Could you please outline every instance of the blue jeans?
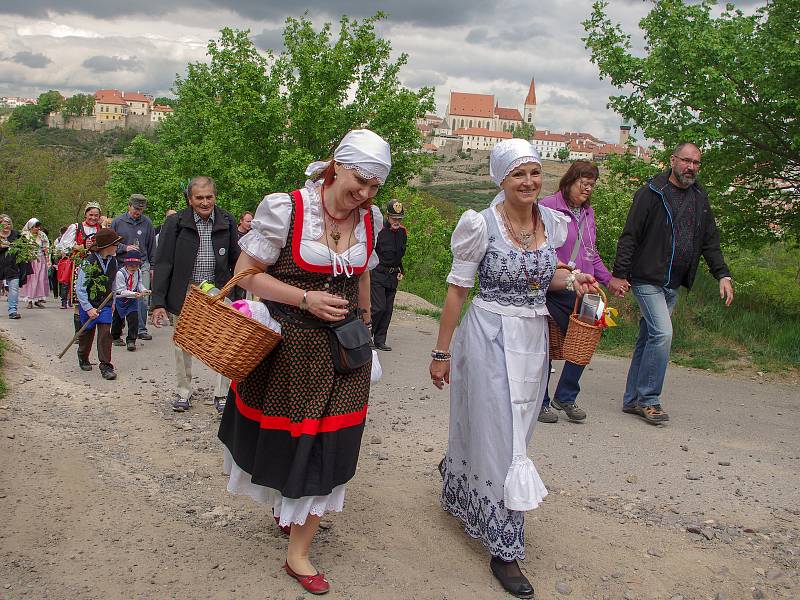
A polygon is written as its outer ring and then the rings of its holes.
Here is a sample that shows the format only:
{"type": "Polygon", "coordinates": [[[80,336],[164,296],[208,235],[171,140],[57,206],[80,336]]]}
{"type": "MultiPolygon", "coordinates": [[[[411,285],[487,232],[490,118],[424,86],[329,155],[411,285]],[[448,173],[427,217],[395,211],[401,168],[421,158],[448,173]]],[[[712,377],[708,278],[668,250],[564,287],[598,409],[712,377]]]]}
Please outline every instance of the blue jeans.
{"type": "Polygon", "coordinates": [[[676,304],[679,290],[648,284],[639,284],[633,283],[632,289],[641,310],[640,327],[628,374],[623,401],[624,407],[660,405],[660,397],[668,364],[673,333],[671,315],[676,304]]]}
{"type": "MultiPolygon", "coordinates": [[[[138,325],[139,333],[147,333],[147,321],[149,300],[147,296],[142,296],[138,301],[138,310],[139,314],[138,325]]],[[[150,289],[151,277],[151,271],[149,262],[143,262],[140,268],[141,278],[142,283],[145,288],[150,289]]]]}
{"type": "Polygon", "coordinates": [[[14,277],[5,281],[8,287],[8,315],[15,314],[18,310],[19,286],[19,282],[18,278],[14,277]]]}
{"type": "MultiPolygon", "coordinates": [[[[560,404],[574,404],[580,389],[579,381],[585,368],[585,366],[565,361],[555,392],[554,397],[560,404]]],[[[549,390],[546,387],[543,402],[543,407],[549,406],[550,402],[549,390]]],[[[548,369],[548,386],[549,388],[550,369],[548,369]]]]}

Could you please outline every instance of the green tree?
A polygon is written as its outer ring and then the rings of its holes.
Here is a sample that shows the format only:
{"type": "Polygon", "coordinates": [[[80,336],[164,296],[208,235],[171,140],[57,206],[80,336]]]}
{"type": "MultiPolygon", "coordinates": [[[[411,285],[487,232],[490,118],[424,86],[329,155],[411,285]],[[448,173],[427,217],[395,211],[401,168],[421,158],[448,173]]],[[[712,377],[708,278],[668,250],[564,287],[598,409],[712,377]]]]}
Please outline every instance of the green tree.
{"type": "Polygon", "coordinates": [[[535,128],[533,124],[524,122],[520,125],[515,126],[512,134],[514,138],[517,138],[529,140],[532,139],[535,133],[535,128]]]}
{"type": "Polygon", "coordinates": [[[177,100],[173,98],[163,97],[157,97],[153,100],[154,105],[169,106],[173,108],[177,107],[177,100]]]}
{"type": "Polygon", "coordinates": [[[597,250],[610,270],[615,258],[617,242],[624,226],[634,193],[649,178],[657,174],[660,168],[658,164],[645,161],[631,153],[618,155],[611,154],[604,162],[600,180],[592,192],[591,201],[594,208],[597,234],[596,243],[597,250]]]}
{"type": "Polygon", "coordinates": [[[89,94],[77,94],[64,100],[61,110],[62,114],[66,118],[84,116],[91,116],[93,112],[95,101],[94,96],[89,94]]]}
{"type": "Polygon", "coordinates": [[[433,90],[427,87],[415,92],[402,87],[397,74],[408,58],[403,53],[393,62],[389,42],[376,36],[375,23],[384,16],[380,14],[360,21],[342,17],[338,37],[333,40],[330,23],[316,31],[308,18],[287,19],[284,35],[284,52],[278,56],[260,54],[244,31],[222,29],[218,40],[211,41],[208,47],[209,63],[190,63],[186,76],[177,78],[174,87],[178,102],[174,115],[159,126],[156,142],[139,137],[127,148],[125,159],[110,165],[109,194],[121,205],[132,191],[146,194],[157,211],[180,205],[180,185],[193,175],[205,174],[216,178],[220,204],[236,213],[253,208],[268,191],[289,190],[302,184],[305,167],[313,160],[330,156],[339,140],[350,128],[367,127],[386,137],[392,148],[393,168],[380,199],[394,187],[404,183],[431,160],[418,152],[421,141],[415,126],[415,119],[434,109],[433,90]]]}
{"type": "Polygon", "coordinates": [[[46,116],[53,112],[59,112],[64,102],[63,96],[57,90],[50,90],[39,95],[38,100],[38,104],[44,116],[46,116]]]}
{"type": "Polygon", "coordinates": [[[105,158],[99,156],[87,157],[84,152],[38,145],[31,135],[15,134],[0,130],[0,212],[9,213],[18,229],[30,218],[35,217],[41,220],[53,238],[59,227],[76,222],[82,215],[83,206],[90,200],[106,205],[105,185],[108,177],[105,158]]]}
{"type": "Polygon", "coordinates": [[[644,53],[634,50],[630,36],[606,16],[607,1],[596,2],[589,18],[583,23],[587,36],[584,40],[603,77],[625,92],[610,98],[610,107],[637,125],[647,137],[663,141],[667,150],[682,141],[692,141],[703,149],[702,183],[709,189],[722,228],[741,245],[756,245],[784,234],[800,238],[800,102],[800,4],[795,0],[774,0],[747,16],[729,4],[717,18],[711,13],[715,3],[709,0],[687,6],[680,0],[655,0],[649,14],[638,24],[644,35],[644,53]]]}
{"type": "Polygon", "coordinates": [[[45,114],[40,106],[31,104],[18,106],[13,109],[8,121],[8,126],[11,131],[16,132],[32,131],[41,128],[45,126],[45,114]]]}
{"type": "Polygon", "coordinates": [[[568,159],[570,154],[570,150],[566,147],[562,147],[557,151],[556,156],[561,162],[563,162],[568,159]]]}

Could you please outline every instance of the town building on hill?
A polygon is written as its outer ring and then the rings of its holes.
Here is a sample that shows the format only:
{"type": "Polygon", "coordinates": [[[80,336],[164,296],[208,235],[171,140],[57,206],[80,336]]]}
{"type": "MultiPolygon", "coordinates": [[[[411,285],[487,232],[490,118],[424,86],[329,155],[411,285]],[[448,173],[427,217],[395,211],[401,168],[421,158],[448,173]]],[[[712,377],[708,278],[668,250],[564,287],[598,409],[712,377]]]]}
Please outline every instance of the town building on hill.
{"type": "Polygon", "coordinates": [[[458,129],[466,129],[477,128],[500,132],[511,132],[525,121],[535,127],[535,113],[536,107],[535,84],[533,78],[524,105],[524,115],[516,108],[500,107],[493,94],[479,94],[451,91],[444,118],[441,125],[436,128],[442,133],[451,133],[458,129]]]}
{"type": "Polygon", "coordinates": [[[568,140],[565,135],[552,133],[548,130],[540,131],[536,130],[530,142],[539,153],[542,158],[552,159],[556,159],[559,151],[567,146],[568,140]]]}
{"type": "Polygon", "coordinates": [[[11,108],[15,108],[19,106],[28,105],[34,105],[38,104],[38,99],[34,98],[27,98],[12,96],[5,96],[0,98],[0,106],[11,108]]]}
{"type": "Polygon", "coordinates": [[[126,120],[129,108],[128,103],[119,95],[115,94],[116,90],[99,90],[94,95],[95,100],[94,113],[96,120],[100,122],[107,121],[118,121],[124,124],[126,120]]]}
{"type": "Polygon", "coordinates": [[[485,128],[474,128],[455,129],[454,135],[462,140],[462,151],[473,150],[490,150],[499,142],[505,139],[509,139],[513,137],[512,133],[508,131],[503,131],[489,130],[485,128]]]}
{"type": "Polygon", "coordinates": [[[163,121],[165,118],[173,113],[172,107],[164,105],[153,105],[150,113],[151,121],[155,123],[163,121]]]}

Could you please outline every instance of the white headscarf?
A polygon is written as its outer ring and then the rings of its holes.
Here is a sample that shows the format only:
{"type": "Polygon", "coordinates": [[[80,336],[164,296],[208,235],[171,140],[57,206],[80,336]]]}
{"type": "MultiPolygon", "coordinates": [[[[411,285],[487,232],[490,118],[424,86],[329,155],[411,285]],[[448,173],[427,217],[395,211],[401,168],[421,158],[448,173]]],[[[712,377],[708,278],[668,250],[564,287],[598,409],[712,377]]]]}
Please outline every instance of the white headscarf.
{"type": "MultiPolygon", "coordinates": [[[[361,129],[348,132],[344,137],[334,152],[333,159],[347,169],[354,169],[363,179],[370,179],[377,178],[381,184],[385,183],[391,168],[391,157],[389,144],[380,136],[368,129],[361,129]]],[[[329,166],[330,161],[317,161],[310,164],[304,173],[312,179],[329,166]]]]}
{"type": "MultiPolygon", "coordinates": [[[[534,163],[541,165],[540,155],[529,141],[522,139],[515,138],[502,141],[495,145],[491,152],[489,159],[490,163],[489,167],[490,175],[495,183],[499,186],[512,170],[523,164],[534,163]]],[[[493,200],[491,207],[504,201],[505,195],[502,189],[493,200]]]]}
{"type": "Polygon", "coordinates": [[[49,246],[49,241],[46,235],[42,229],[39,230],[38,235],[34,238],[31,230],[34,225],[42,223],[36,218],[30,218],[23,228],[22,234],[29,238],[33,238],[38,244],[42,248],[49,246]]]}

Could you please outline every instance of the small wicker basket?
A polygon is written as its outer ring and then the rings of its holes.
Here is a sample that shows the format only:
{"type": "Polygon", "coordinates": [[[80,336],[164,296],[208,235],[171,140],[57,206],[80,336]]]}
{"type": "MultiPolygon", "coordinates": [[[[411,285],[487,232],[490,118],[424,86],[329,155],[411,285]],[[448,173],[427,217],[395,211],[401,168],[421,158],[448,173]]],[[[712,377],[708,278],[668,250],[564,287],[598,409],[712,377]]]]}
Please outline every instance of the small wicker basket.
{"type": "MultiPolygon", "coordinates": [[[[580,297],[576,297],[575,305],[572,313],[569,318],[569,323],[563,345],[563,359],[578,365],[588,365],[595,351],[602,334],[603,327],[586,323],[578,319],[577,313],[580,297]]],[[[599,291],[604,303],[607,305],[607,295],[600,289],[599,291]]]]}
{"type": "Polygon", "coordinates": [[[173,338],[176,345],[199,359],[213,370],[234,381],[243,380],[277,345],[283,337],[259,322],[225,304],[223,300],[238,282],[245,277],[261,272],[258,268],[251,268],[234,275],[220,291],[219,295],[211,296],[201,291],[197,285],[190,285],[181,313],[177,321],[173,338]]]}
{"type": "Polygon", "coordinates": [[[549,360],[564,360],[563,350],[565,335],[552,317],[548,317],[549,339],[549,360]]]}

